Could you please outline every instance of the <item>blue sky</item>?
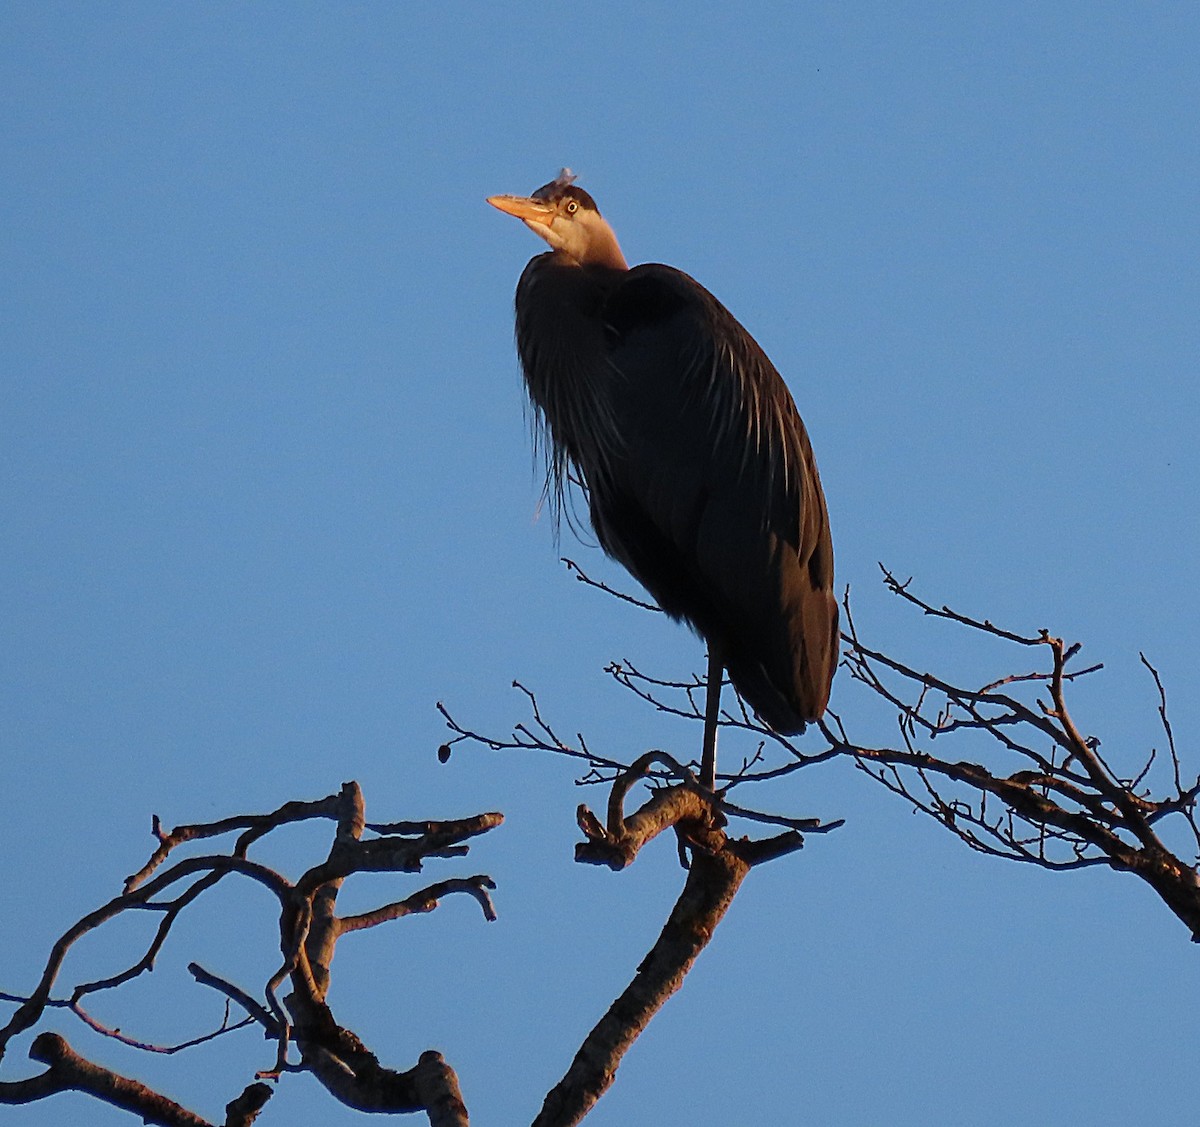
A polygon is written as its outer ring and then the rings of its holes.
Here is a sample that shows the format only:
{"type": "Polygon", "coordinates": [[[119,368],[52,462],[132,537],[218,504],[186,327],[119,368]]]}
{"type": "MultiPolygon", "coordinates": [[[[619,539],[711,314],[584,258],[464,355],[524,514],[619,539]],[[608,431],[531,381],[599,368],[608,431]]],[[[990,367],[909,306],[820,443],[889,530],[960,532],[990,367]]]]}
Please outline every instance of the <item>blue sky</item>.
{"type": "MultiPolygon", "coordinates": [[[[619,757],[656,745],[692,755],[700,733],[647,715],[604,680],[604,662],[627,657],[664,674],[701,668],[702,647],[682,629],[608,603],[568,577],[539,502],[510,327],[512,291],[535,238],[482,203],[487,194],[530,191],[569,164],[615,226],[630,261],[665,261],[698,277],[755,333],[788,381],[812,435],[829,500],[839,572],[869,639],[942,669],[1008,669],[1007,655],[914,619],[879,590],[881,559],[932,598],[1028,632],[1044,626],[1081,641],[1106,670],[1076,694],[1077,720],[1131,762],[1156,740],[1153,687],[1136,661],[1141,648],[1163,672],[1182,748],[1200,727],[1195,685],[1200,265],[1197,210],[1200,11],[1188,4],[570,5],[41,4],[0,11],[6,233],[0,278],[0,521],[0,785],[11,926],[0,929],[5,990],[30,985],[53,938],[145,860],[151,812],[170,824],[265,809],[360,780],[374,818],[450,817],[499,808],[509,820],[451,873],[491,872],[501,919],[487,926],[468,902],[341,943],[334,1009],[392,1065],[436,1045],[458,1069],[476,1124],[526,1122],[655,936],[682,880],[667,842],[619,876],[573,866],[575,787],[568,763],[462,750],[441,767],[439,698],[475,727],[500,733],[525,714],[509,682],[529,683],[553,718],[619,757]]],[[[1102,871],[1052,876],[971,855],[847,768],[793,777],[763,804],[848,824],[752,876],[684,989],[633,1049],[590,1123],[1053,1124],[1180,1121],[1199,1031],[1197,958],[1181,925],[1134,880],[1102,871]]],[[[169,946],[153,978],[96,1008],[131,1032],[168,1041],[197,1033],[220,1013],[182,971],[193,957],[254,983],[273,969],[269,905],[231,888],[169,946]]],[[[216,1116],[263,1045],[253,1037],[165,1062],[94,1053],[216,1116]]],[[[332,1125],[357,1119],[293,1077],[267,1110],[273,1121],[332,1125]]],[[[25,1125],[128,1120],[65,1096],[4,1118],[25,1125]]],[[[842,678],[832,703],[884,741],[889,718],[863,713],[842,678]]],[[[564,535],[562,549],[616,582],[619,571],[564,535]]],[[[112,967],[122,948],[101,938],[79,966],[112,967]]],[[[408,886],[364,881],[361,904],[408,886]]],[[[297,833],[277,860],[323,841],[297,833]]],[[[24,1074],[23,1042],[5,1062],[6,1076],[24,1074]]]]}

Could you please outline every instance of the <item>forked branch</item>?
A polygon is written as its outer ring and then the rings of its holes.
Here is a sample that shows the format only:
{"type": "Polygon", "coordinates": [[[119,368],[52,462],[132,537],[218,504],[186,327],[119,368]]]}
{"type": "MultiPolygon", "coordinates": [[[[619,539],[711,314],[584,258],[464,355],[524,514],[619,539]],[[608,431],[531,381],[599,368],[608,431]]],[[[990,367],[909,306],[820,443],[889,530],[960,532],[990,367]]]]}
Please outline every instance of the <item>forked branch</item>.
{"type": "Polygon", "coordinates": [[[654,1016],[683,983],[684,978],[728,910],[741,883],[753,866],[801,849],[804,837],[795,828],[763,841],[731,840],[723,830],[725,819],[718,804],[697,785],[691,774],[663,752],[648,752],[613,782],[605,826],[583,805],[578,820],[586,839],[576,847],[576,860],[621,869],[632,863],[643,846],[667,829],[675,830],[681,858],[687,858],[688,871],[683,890],[654,946],[639,965],[632,981],[586,1038],[563,1078],[549,1093],[533,1127],[571,1127],[580,1121],[612,1083],[621,1059],[654,1016]],[[632,785],[645,776],[655,762],[684,780],[675,786],[658,787],[637,811],[626,817],[622,807],[632,785]]]}

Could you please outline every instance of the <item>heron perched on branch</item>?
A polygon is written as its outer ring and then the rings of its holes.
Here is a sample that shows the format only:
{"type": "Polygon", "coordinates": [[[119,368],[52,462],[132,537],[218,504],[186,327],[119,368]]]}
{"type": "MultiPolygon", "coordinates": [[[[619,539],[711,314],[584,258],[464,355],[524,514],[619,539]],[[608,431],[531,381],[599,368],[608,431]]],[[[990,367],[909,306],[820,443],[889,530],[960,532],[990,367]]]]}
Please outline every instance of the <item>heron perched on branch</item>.
{"type": "Polygon", "coordinates": [[[516,291],[516,339],[529,394],[548,438],[548,489],[560,502],[572,469],[586,488],[592,524],[601,546],[632,573],[671,618],[688,622],[708,643],[706,716],[700,782],[715,790],[716,733],[723,671],[765,724],[780,734],[797,734],[825,710],[838,653],[838,609],[833,593],[833,553],[825,500],[808,436],[788,389],[761,347],[719,301],[685,272],[655,263],[629,269],[614,233],[591,198],[567,170],[529,196],[495,195],[487,202],[523,222],[553,248],[529,261],[516,291]]]}

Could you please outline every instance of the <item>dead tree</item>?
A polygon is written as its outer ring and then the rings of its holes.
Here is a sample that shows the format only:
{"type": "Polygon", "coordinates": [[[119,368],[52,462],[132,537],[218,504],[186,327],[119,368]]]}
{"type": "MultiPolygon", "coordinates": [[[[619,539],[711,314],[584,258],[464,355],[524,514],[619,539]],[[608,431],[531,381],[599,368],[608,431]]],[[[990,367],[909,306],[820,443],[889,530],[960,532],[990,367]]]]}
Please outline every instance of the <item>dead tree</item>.
{"type": "MultiPolygon", "coordinates": [[[[863,642],[846,601],[845,678],[893,715],[899,739],[889,745],[868,745],[834,713],[804,745],[770,732],[739,702],[722,713],[722,727],[751,734],[756,749],[719,777],[715,794],[698,785],[692,763],[655,748],[626,763],[589,747],[583,736],[564,740],[544,716],[535,694],[518,684],[532,715],[502,738],[474,731],[438,705],[453,735],[438,753],[445,762],[456,744],[476,744],[497,751],[532,750],[567,757],[582,765],[580,784],[608,789],[602,818],[580,804],[577,861],[623,871],[653,837],[672,831],[685,878],[661,933],[626,987],[590,1032],[534,1121],[535,1127],[568,1127],[581,1121],[608,1087],[625,1052],[683,981],[753,867],[799,850],[805,836],[841,825],[755,809],[733,796],[820,763],[844,758],[975,850],[1057,871],[1100,865],[1140,876],[1200,939],[1200,829],[1195,816],[1200,780],[1186,781],[1167,714],[1163,682],[1143,657],[1156,689],[1166,752],[1110,756],[1076,725],[1065,700],[1070,682],[1101,667],[1074,668],[1079,649],[1043,631],[1022,635],[923,601],[885,570],[888,589],[913,608],[994,642],[1049,656],[1049,668],[1011,671],[971,688],[883,654],[863,642]],[[728,831],[733,819],[774,828],[755,840],[728,831]],[[633,813],[625,813],[629,795],[641,783],[650,793],[633,813]],[[965,741],[976,761],[946,752],[965,741]]],[[[243,1014],[197,1041],[255,1024],[276,1044],[275,1059],[227,1106],[225,1124],[249,1124],[273,1091],[266,1082],[300,1070],[312,1073],[337,1101],[373,1112],[424,1113],[436,1127],[469,1122],[453,1070],[437,1051],[427,1051],[407,1072],[386,1068],[351,1031],[338,1024],[326,1001],[334,946],[343,934],[432,909],[446,892],[468,892],[493,919],[489,876],[445,880],[366,914],[339,918],[335,909],[341,883],[359,871],[416,872],[430,859],[462,856],[466,840],[501,823],[499,813],[453,822],[368,825],[357,784],[323,800],[289,803],[272,813],[165,831],[155,822],[158,849],[120,895],[79,921],[56,942],[40,981],[28,997],[1,996],[20,1004],[0,1036],[0,1055],[14,1035],[32,1029],[50,1007],[66,1007],[100,1033],[146,1048],[97,1022],[83,1006],[88,995],[117,987],[148,970],[177,918],[205,892],[230,875],[251,878],[278,898],[281,965],[256,996],[193,964],[196,981],[219,991],[243,1014]],[[67,951],[85,933],[134,909],[161,913],[159,929],[144,955],[120,974],[54,994],[67,951]],[[338,825],[329,855],[293,882],[249,857],[249,847],[279,826],[320,817],[338,825]],[[168,861],[183,844],[238,832],[230,852],[168,861]]],[[[146,1086],[84,1060],[59,1036],[46,1032],[35,1038],[29,1054],[47,1069],[30,1079],[0,1082],[0,1102],[24,1103],[73,1088],[156,1123],[198,1125],[208,1122],[146,1086]]],[[[623,661],[609,666],[608,674],[642,702],[671,715],[703,723],[703,679],[658,679],[623,661]]]]}
{"type": "MultiPolygon", "coordinates": [[[[843,823],[795,820],[750,809],[731,798],[739,788],[766,783],[831,760],[848,757],[866,774],[978,851],[1059,871],[1098,865],[1141,876],[1200,941],[1200,830],[1196,817],[1200,778],[1187,781],[1167,715],[1165,690],[1156,669],[1141,657],[1153,680],[1166,751],[1121,756],[1126,769],[1109,764],[1097,738],[1082,734],[1066,705],[1067,686],[1075,679],[1101,671],[1101,665],[1074,668],[1081,646],[1067,644],[1044,630],[1024,636],[919,599],[884,569],[886,587],[912,607],[995,641],[1049,655],[1049,668],[1005,673],[980,687],[965,687],[871,649],[859,636],[846,594],[843,664],[846,676],[894,715],[897,745],[869,745],[852,737],[841,717],[831,711],[819,726],[823,743],[799,742],[766,729],[741,701],[721,713],[721,728],[751,734],[756,750],[719,776],[717,794],[706,798],[696,786],[692,768],[659,751],[649,751],[631,765],[599,754],[582,735],[566,740],[544,717],[536,695],[517,681],[514,686],[526,699],[531,716],[505,737],[486,735],[464,727],[440,704],[454,737],[441,751],[447,759],[451,744],[465,740],[498,751],[537,751],[568,757],[585,766],[578,783],[611,787],[604,825],[583,805],[577,818],[586,840],[576,848],[576,860],[624,868],[652,834],[674,827],[688,877],[671,921],[704,889],[711,892],[703,918],[709,936],[740,883],[739,858],[766,859],[796,847],[789,835],[835,828],[843,823]],[[728,839],[722,829],[730,817],[789,827],[784,834],[753,843],[728,839]],[[622,806],[633,783],[644,777],[657,789],[638,812],[625,820],[622,806]],[[979,738],[980,763],[952,756],[946,745],[971,734],[979,738]],[[1162,832],[1169,821],[1176,824],[1183,847],[1173,849],[1162,832]],[[1149,788],[1152,775],[1167,780],[1157,795],[1149,788]]],[[[655,980],[651,1004],[636,1007],[641,981],[672,926],[671,922],[628,990],[593,1031],[558,1090],[571,1090],[574,1071],[588,1060],[606,1062],[588,1081],[595,1091],[648,1018],[669,997],[665,974],[655,980]],[[646,1017],[634,1027],[612,1020],[635,1009],[646,1017]]],[[[663,680],[626,661],[611,663],[606,671],[622,687],[658,712],[703,724],[705,683],[700,676],[663,680]]],[[[592,579],[572,561],[563,561],[582,583],[647,611],[658,609],[592,579]]],[[[537,1120],[537,1124],[574,1123],[578,1118],[537,1120]]],[[[553,1091],[546,1108],[564,1107],[553,1091]]]]}
{"type": "MultiPolygon", "coordinates": [[[[338,916],[337,895],[345,879],[362,872],[416,873],[429,861],[465,855],[468,839],[501,824],[499,813],[450,822],[366,823],[362,792],[353,782],[336,794],[315,802],[289,802],[271,814],[244,816],[166,830],[154,819],[157,847],[145,867],[125,881],[124,891],[71,926],[55,943],[38,984],[28,996],[0,995],[18,1006],[0,1035],[0,1058],[14,1037],[34,1028],[49,1009],[68,1009],[92,1030],[136,1050],[175,1052],[256,1025],[275,1045],[274,1059],[226,1106],[225,1127],[248,1125],[263,1111],[276,1082],[290,1073],[309,1072],[345,1106],[376,1113],[425,1113],[433,1127],[461,1127],[469,1119],[453,1068],[432,1049],[406,1072],[386,1067],[351,1030],[338,1023],[327,1001],[335,945],[346,934],[436,908],[440,897],[462,891],[477,899],[487,919],[495,919],[488,875],[443,880],[363,914],[338,916]],[[100,1023],[86,1008],[87,999],[151,971],[162,946],[185,910],[218,883],[233,875],[251,879],[272,892],[278,901],[278,943],[284,959],[256,995],[193,962],[188,969],[198,983],[221,992],[227,1000],[225,1021],[206,1035],[170,1048],[147,1044],[100,1023]],[[162,917],[148,948],[127,969],[102,980],[61,988],[63,962],[77,940],[125,913],[156,912],[162,917]],[[293,881],[249,856],[251,846],[278,828],[317,818],[337,823],[329,855],[293,881]],[[229,852],[173,859],[184,845],[238,833],[229,852]],[[231,1021],[232,1006],[245,1016],[231,1021]]],[[[672,829],[689,867],[680,898],[633,979],[584,1042],[561,1081],[551,1090],[534,1122],[538,1127],[565,1127],[579,1122],[611,1084],[619,1061],[659,1008],[676,991],[728,908],[741,882],[754,866],[801,848],[804,833],[834,828],[813,821],[736,811],[777,825],[781,832],[757,841],[728,837],[724,811],[699,787],[691,771],[663,752],[652,752],[610,773],[611,790],[604,823],[581,805],[577,816],[585,840],[576,847],[576,860],[620,870],[631,864],[644,844],[672,829]],[[653,770],[662,782],[640,809],[626,818],[623,805],[631,788],[653,770]]],[[[152,1123],[178,1127],[202,1127],[211,1122],[148,1086],[86,1059],[57,1034],[44,1031],[33,1040],[28,1054],[46,1070],[25,1080],[0,1081],[0,1103],[27,1103],[67,1091],[83,1092],[152,1123]]]]}

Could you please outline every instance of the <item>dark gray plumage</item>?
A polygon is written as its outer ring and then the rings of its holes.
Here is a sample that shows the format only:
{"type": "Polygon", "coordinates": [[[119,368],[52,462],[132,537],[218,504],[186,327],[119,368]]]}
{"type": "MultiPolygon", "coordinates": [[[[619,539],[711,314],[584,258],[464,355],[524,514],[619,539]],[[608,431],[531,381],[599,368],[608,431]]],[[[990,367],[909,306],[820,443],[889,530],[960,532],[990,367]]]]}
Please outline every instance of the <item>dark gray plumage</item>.
{"type": "Polygon", "coordinates": [[[833,593],[833,554],[825,502],[811,446],[791,395],[765,353],[720,302],[690,276],[655,263],[628,269],[613,233],[588,195],[565,173],[530,197],[494,197],[488,202],[522,219],[554,249],[532,259],[522,274],[516,294],[517,344],[531,400],[548,434],[549,488],[560,500],[570,466],[586,485],[593,527],[603,548],[628,568],[670,616],[686,621],[704,637],[740,692],[769,727],[793,734],[824,713],[838,653],[837,605],[833,593]]]}

